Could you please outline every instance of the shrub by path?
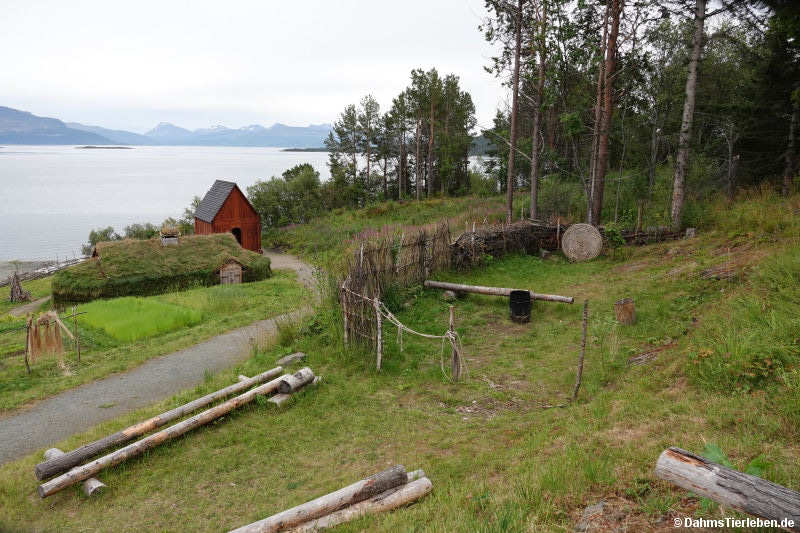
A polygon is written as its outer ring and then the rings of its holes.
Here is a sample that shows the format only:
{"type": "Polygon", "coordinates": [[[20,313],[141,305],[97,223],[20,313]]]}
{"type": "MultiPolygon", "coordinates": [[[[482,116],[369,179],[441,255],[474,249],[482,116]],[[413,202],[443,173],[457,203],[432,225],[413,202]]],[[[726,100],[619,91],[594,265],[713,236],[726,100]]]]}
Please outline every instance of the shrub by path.
{"type": "MultiPolygon", "coordinates": [[[[207,372],[217,372],[247,358],[250,353],[251,339],[257,339],[272,335],[276,330],[276,322],[302,314],[307,310],[301,310],[257,322],[212,338],[206,341],[182,350],[152,359],[130,371],[114,375],[64,392],[37,403],[33,407],[0,419],[0,464],[4,463],[55,443],[75,433],[81,432],[103,421],[117,417],[124,413],[156,402],[202,382],[207,372]]],[[[312,268],[295,257],[271,252],[267,253],[276,269],[290,268],[296,271],[300,281],[308,286],[313,283],[312,268]]]]}

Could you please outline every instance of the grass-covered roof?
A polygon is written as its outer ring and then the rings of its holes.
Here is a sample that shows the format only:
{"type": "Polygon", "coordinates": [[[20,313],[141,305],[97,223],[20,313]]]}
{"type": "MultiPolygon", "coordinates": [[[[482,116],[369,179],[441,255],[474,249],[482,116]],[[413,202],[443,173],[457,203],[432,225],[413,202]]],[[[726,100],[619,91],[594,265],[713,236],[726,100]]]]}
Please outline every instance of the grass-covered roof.
{"type": "Polygon", "coordinates": [[[53,281],[53,293],[56,300],[84,301],[92,298],[139,294],[153,294],[176,288],[200,284],[209,285],[215,283],[214,273],[226,260],[235,259],[245,266],[247,281],[269,277],[269,261],[266,257],[242,248],[231,234],[224,234],[200,235],[181,237],[177,246],[162,246],[160,239],[140,240],[127,239],[118,241],[101,242],[96,245],[96,257],[57,273],[53,281]]]}

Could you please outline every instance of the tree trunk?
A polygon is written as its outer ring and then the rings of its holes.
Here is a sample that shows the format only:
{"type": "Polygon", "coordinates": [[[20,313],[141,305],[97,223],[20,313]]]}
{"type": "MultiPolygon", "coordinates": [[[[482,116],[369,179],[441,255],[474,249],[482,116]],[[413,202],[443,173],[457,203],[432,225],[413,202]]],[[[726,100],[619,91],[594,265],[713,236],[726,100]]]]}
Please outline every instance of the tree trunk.
{"type": "Polygon", "coordinates": [[[787,149],[785,153],[785,167],[783,181],[782,193],[785,197],[792,193],[795,170],[795,161],[796,139],[800,110],[800,105],[798,101],[800,94],[793,98],[792,113],[790,124],[790,128],[787,149]]]}
{"type": "Polygon", "coordinates": [[[309,367],[304,367],[293,374],[284,376],[281,379],[278,386],[278,392],[282,394],[288,394],[296,391],[313,381],[315,376],[309,367]]]}
{"type": "Polygon", "coordinates": [[[384,154],[383,161],[383,197],[384,201],[389,200],[388,196],[387,173],[387,158],[384,154]]]}
{"type": "Polygon", "coordinates": [[[229,533],[273,533],[290,528],[358,503],[396,487],[407,484],[408,477],[404,467],[398,465],[338,490],[256,522],[240,527],[229,533]]]}
{"type": "Polygon", "coordinates": [[[688,162],[695,104],[698,75],[698,68],[703,46],[706,0],[696,0],[694,20],[695,28],[693,39],[692,50],[688,67],[688,74],[685,89],[685,99],[683,111],[681,128],[679,134],[678,150],[676,159],[673,182],[673,194],[671,212],[671,220],[673,231],[680,230],[682,213],[685,197],[685,180],[688,169],[688,162]]]}
{"type": "Polygon", "coordinates": [[[433,154],[434,138],[434,115],[435,111],[434,96],[434,89],[432,85],[431,90],[431,100],[429,120],[430,126],[427,160],[427,168],[426,177],[427,193],[429,198],[433,196],[433,175],[432,171],[434,152],[433,154]]]}
{"type": "Polygon", "coordinates": [[[38,464],[35,468],[35,474],[38,480],[46,479],[66,471],[73,467],[82,463],[108,449],[131,440],[175,420],[181,418],[187,414],[227,396],[234,394],[269,380],[283,372],[280,366],[251,378],[246,378],[239,377],[239,382],[182,405],[173,409],[110,435],[38,464]]]}
{"type": "Polygon", "coordinates": [[[507,175],[506,223],[511,224],[513,220],[513,198],[515,171],[514,166],[517,142],[517,124],[519,80],[521,45],[521,38],[522,16],[523,0],[518,0],[517,11],[515,19],[515,41],[514,62],[512,82],[512,101],[510,127],[510,142],[507,175]]]}
{"type": "Polygon", "coordinates": [[[800,493],[755,476],[746,474],[712,462],[702,457],[676,447],[670,447],[661,454],[656,463],[655,472],[656,476],[701,496],[706,497],[724,505],[764,519],[776,520],[781,528],[793,531],[800,531],[800,493]],[[785,523],[780,525],[781,520],[793,520],[794,524],[790,527],[785,523]]]}
{"type": "Polygon", "coordinates": [[[603,101],[603,107],[598,141],[597,160],[595,167],[595,176],[592,200],[592,220],[595,225],[600,223],[603,204],[604,188],[609,155],[608,150],[609,138],[613,113],[613,89],[616,64],[617,40],[622,9],[621,0],[612,0],[611,5],[611,26],[609,31],[604,72],[603,101]]]}
{"type": "Polygon", "coordinates": [[[599,138],[600,125],[602,118],[603,92],[605,61],[608,30],[608,23],[610,8],[610,3],[606,3],[603,25],[603,32],[599,49],[600,60],[598,66],[598,74],[596,90],[596,99],[594,113],[594,120],[592,138],[592,145],[590,153],[589,172],[589,184],[587,198],[587,222],[592,225],[597,223],[593,218],[593,200],[596,183],[596,167],[599,138]]]}
{"type": "Polygon", "coordinates": [[[295,533],[310,533],[334,527],[340,524],[354,520],[368,514],[390,511],[415,502],[432,491],[432,484],[426,476],[383,492],[376,496],[314,520],[302,524],[292,531],[295,533]]]}
{"type": "Polygon", "coordinates": [[[179,423],[162,430],[84,465],[78,466],[38,487],[38,493],[42,499],[76,483],[92,477],[103,469],[120,463],[130,458],[138,456],[150,449],[168,440],[175,438],[209,422],[220,418],[234,409],[250,402],[258,395],[270,394],[276,390],[283,378],[278,378],[252,389],[221,404],[200,413],[179,423]]]}
{"type": "MultiPolygon", "coordinates": [[[[82,482],[82,490],[86,496],[90,496],[96,492],[100,491],[107,486],[96,478],[92,477],[87,479],[82,482]]],[[[58,448],[50,448],[44,452],[44,456],[47,460],[56,458],[64,455],[64,452],[58,448]]]]}
{"type": "Polygon", "coordinates": [[[530,193],[530,218],[534,220],[538,219],[538,191],[540,166],[539,159],[540,151],[539,147],[541,108],[546,73],[545,64],[545,36],[547,20],[546,2],[542,1],[541,6],[542,11],[540,25],[538,29],[540,38],[538,45],[538,77],[534,101],[531,158],[530,193]]]}
{"type": "Polygon", "coordinates": [[[420,153],[420,140],[421,118],[418,118],[416,125],[416,150],[415,159],[416,189],[416,199],[419,200],[421,199],[421,176],[420,153]]]}

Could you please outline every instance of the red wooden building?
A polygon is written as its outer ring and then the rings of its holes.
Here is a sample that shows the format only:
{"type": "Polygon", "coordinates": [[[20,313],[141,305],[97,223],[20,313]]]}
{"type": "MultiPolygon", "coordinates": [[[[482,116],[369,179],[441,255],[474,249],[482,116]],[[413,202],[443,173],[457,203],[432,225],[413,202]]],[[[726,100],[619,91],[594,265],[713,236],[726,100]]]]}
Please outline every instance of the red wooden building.
{"type": "Polygon", "coordinates": [[[235,183],[221,180],[216,180],[211,188],[206,194],[195,212],[195,233],[200,235],[231,232],[243,248],[261,253],[261,223],[259,215],[242,192],[235,183]]]}

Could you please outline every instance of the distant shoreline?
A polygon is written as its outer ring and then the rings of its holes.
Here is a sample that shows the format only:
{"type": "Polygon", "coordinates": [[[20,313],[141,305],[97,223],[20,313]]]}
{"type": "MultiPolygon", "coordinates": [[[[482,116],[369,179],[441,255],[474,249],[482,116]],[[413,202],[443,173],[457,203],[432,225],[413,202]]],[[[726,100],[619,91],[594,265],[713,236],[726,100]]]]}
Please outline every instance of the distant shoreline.
{"type": "Polygon", "coordinates": [[[131,146],[100,146],[90,145],[86,145],[84,146],[77,146],[74,148],[79,149],[133,149],[133,147],[131,146]]]}
{"type": "Polygon", "coordinates": [[[328,152],[329,150],[324,147],[314,147],[312,148],[285,148],[280,151],[284,152],[328,152]]]}

